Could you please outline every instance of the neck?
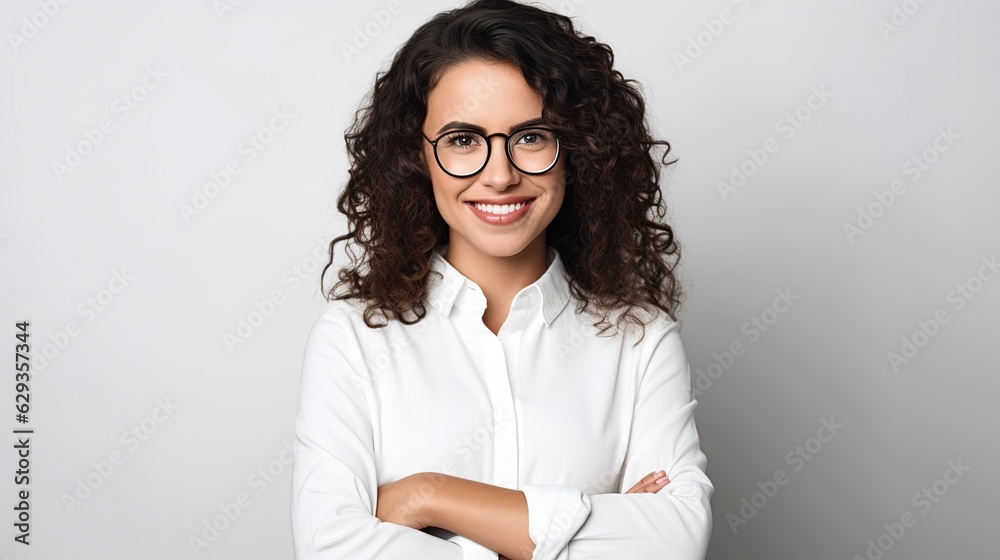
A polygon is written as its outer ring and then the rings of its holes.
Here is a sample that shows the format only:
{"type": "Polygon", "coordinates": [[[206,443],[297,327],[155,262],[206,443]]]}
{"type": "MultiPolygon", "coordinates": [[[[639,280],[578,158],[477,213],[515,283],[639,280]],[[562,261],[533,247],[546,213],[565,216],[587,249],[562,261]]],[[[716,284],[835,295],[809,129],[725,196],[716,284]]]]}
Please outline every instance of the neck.
{"type": "Polygon", "coordinates": [[[444,257],[453,267],[478,285],[483,290],[489,309],[503,308],[505,315],[513,298],[520,290],[538,280],[549,267],[544,233],[537,237],[519,253],[507,256],[483,253],[458,236],[452,236],[444,257]]]}

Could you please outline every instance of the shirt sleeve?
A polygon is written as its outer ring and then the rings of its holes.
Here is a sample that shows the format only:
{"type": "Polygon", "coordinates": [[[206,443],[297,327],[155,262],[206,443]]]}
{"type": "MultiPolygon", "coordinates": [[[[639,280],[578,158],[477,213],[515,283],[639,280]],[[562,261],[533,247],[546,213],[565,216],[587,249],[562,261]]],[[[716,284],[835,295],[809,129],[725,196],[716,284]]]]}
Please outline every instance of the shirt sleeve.
{"type": "Polygon", "coordinates": [[[397,558],[461,560],[498,558],[475,543],[443,539],[419,530],[382,521],[375,516],[378,484],[374,456],[374,437],[368,402],[371,384],[361,361],[361,351],[347,315],[327,309],[313,326],[307,338],[300,383],[299,404],[295,421],[295,457],[292,472],[291,522],[295,560],[339,560],[345,558],[397,558]]]}
{"type": "Polygon", "coordinates": [[[712,528],[710,498],[714,489],[705,472],[707,460],[701,449],[693,415],[697,402],[693,397],[689,368],[676,321],[665,324],[657,323],[647,326],[646,336],[651,338],[640,356],[641,377],[632,419],[631,434],[625,457],[619,493],[586,495],[578,487],[553,485],[527,485],[522,488],[528,503],[530,537],[536,545],[532,560],[592,560],[608,558],[695,560],[704,560],[712,528]],[[657,493],[622,494],[649,472],[665,469],[670,482],[657,493]]]}

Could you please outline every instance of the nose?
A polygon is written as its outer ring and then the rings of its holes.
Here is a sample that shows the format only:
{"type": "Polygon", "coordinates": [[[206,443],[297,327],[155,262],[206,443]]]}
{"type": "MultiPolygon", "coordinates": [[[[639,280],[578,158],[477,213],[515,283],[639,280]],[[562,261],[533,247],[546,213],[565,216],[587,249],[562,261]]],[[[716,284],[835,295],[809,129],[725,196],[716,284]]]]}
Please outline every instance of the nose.
{"type": "Polygon", "coordinates": [[[494,137],[489,140],[491,143],[491,151],[489,160],[480,175],[480,182],[484,185],[502,191],[512,184],[516,184],[519,179],[519,174],[510,161],[507,156],[506,149],[506,139],[502,137],[494,137]]]}

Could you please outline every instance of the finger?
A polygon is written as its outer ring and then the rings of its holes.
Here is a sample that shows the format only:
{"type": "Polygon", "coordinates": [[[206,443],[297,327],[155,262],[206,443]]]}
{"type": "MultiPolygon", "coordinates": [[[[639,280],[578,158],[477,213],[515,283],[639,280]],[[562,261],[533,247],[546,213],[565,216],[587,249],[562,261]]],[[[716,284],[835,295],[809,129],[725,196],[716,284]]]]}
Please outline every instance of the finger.
{"type": "Polygon", "coordinates": [[[637,493],[642,492],[647,492],[653,494],[657,493],[665,486],[671,481],[665,477],[661,477],[659,480],[663,482],[651,482],[643,487],[636,491],[637,493]]]}
{"type": "Polygon", "coordinates": [[[626,493],[632,493],[641,490],[647,484],[655,479],[656,472],[652,472],[639,481],[630,488],[626,493]]]}
{"type": "Polygon", "coordinates": [[[662,489],[665,485],[669,483],[669,479],[664,475],[651,482],[647,484],[637,491],[638,492],[655,493],[662,489]]]}
{"type": "Polygon", "coordinates": [[[661,477],[661,478],[646,486],[646,491],[654,493],[657,492],[664,487],[670,482],[669,478],[665,476],[661,477]]]}
{"type": "Polygon", "coordinates": [[[655,493],[660,491],[660,489],[667,485],[670,481],[666,474],[661,471],[654,478],[656,479],[646,484],[640,491],[645,492],[655,493]]]}
{"type": "Polygon", "coordinates": [[[667,477],[665,471],[661,470],[652,473],[648,476],[640,491],[652,492],[657,490],[662,487],[663,479],[667,477]]]}
{"type": "Polygon", "coordinates": [[[626,493],[644,492],[646,487],[655,482],[659,478],[665,476],[665,471],[660,470],[652,472],[646,476],[630,488],[626,493]]]}

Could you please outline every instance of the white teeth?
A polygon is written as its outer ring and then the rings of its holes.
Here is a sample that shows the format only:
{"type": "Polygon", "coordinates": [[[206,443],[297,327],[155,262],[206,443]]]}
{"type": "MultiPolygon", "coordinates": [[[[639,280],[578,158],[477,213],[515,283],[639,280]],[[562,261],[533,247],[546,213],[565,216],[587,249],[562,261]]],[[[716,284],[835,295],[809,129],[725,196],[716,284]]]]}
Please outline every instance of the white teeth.
{"type": "Polygon", "coordinates": [[[474,203],[477,209],[484,212],[499,215],[504,215],[519,210],[524,206],[526,202],[522,202],[511,205],[493,205],[474,203]]]}

